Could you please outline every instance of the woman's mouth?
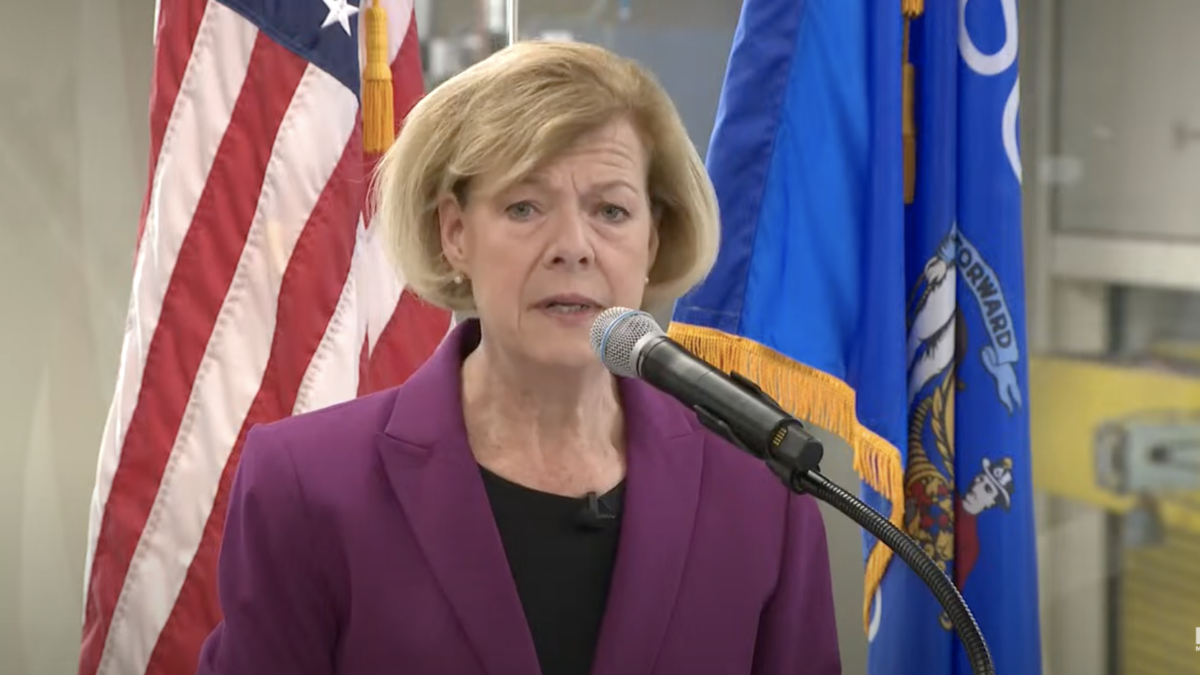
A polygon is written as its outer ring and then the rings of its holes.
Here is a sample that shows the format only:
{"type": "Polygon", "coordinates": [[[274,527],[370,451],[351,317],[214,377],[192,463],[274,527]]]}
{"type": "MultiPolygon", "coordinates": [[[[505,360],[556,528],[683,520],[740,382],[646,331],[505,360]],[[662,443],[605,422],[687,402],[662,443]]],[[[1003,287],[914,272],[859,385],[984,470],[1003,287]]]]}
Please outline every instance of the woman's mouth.
{"type": "Polygon", "coordinates": [[[603,305],[590,297],[576,294],[563,294],[549,297],[537,303],[536,307],[548,313],[565,317],[575,317],[596,314],[604,309],[603,305]]]}

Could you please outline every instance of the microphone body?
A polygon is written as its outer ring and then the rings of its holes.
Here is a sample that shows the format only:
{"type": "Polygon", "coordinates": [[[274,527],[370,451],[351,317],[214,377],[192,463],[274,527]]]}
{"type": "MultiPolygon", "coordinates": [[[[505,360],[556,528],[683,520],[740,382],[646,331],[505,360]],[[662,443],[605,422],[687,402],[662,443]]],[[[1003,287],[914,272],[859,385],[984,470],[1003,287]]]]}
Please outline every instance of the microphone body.
{"type": "Polygon", "coordinates": [[[593,348],[606,367],[617,375],[640,378],[693,409],[706,427],[759,458],[780,466],[773,466],[786,482],[797,472],[817,469],[823,454],[823,446],[806,431],[798,420],[781,409],[751,381],[739,375],[727,375],[691,353],[667,336],[648,313],[623,308],[612,308],[602,313],[593,326],[591,340],[593,348]]]}
{"type": "Polygon", "coordinates": [[[638,374],[645,381],[693,409],[698,408],[724,421],[733,433],[746,443],[760,458],[780,428],[785,426],[792,419],[749,392],[727,375],[695,356],[664,334],[648,335],[634,347],[638,374]]]}

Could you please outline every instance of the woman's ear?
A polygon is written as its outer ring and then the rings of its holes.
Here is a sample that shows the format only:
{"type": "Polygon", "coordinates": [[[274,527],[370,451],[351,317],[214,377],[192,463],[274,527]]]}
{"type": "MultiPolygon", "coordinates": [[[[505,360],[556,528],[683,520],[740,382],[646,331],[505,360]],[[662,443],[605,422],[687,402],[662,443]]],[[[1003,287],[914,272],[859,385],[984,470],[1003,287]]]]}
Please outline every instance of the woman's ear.
{"type": "Polygon", "coordinates": [[[658,222],[656,221],[652,223],[649,240],[648,259],[647,278],[649,278],[650,273],[654,266],[656,261],[660,242],[658,222]]]}
{"type": "Polygon", "coordinates": [[[463,210],[457,199],[451,195],[446,195],[438,202],[437,213],[442,249],[447,260],[454,269],[461,273],[466,273],[467,252],[465,244],[465,226],[463,210]]]}

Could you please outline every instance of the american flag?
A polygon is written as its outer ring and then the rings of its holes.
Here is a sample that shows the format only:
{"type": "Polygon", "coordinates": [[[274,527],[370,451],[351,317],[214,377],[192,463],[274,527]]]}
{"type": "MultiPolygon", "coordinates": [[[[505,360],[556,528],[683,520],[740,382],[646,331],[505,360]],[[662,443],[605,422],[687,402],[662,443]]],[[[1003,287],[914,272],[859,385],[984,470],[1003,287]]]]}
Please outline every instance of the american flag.
{"type": "Polygon", "coordinates": [[[191,675],[202,643],[220,617],[214,575],[229,492],[245,435],[251,426],[322,407],[401,382],[431,353],[448,329],[452,317],[413,298],[387,259],[365,198],[375,155],[364,150],[363,90],[365,16],[386,15],[386,63],[390,65],[395,121],[399,122],[424,91],[412,0],[376,0],[360,9],[356,0],[170,0],[156,8],[155,56],[150,106],[150,173],[137,244],[133,284],[116,387],[101,445],[90,515],[79,675],[191,675]]]}

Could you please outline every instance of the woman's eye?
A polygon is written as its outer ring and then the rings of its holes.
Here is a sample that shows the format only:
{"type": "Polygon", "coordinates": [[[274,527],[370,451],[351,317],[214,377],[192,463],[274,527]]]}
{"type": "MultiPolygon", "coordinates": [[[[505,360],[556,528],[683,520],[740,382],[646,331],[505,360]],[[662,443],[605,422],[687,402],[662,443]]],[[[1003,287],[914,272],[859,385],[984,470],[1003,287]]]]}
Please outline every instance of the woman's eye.
{"type": "Polygon", "coordinates": [[[621,222],[629,217],[629,212],[624,208],[611,204],[606,204],[600,208],[600,215],[606,220],[613,222],[621,222]]]}
{"type": "Polygon", "coordinates": [[[532,217],[535,213],[534,207],[530,202],[522,201],[511,205],[506,209],[506,213],[511,217],[518,220],[524,220],[532,217]]]}

